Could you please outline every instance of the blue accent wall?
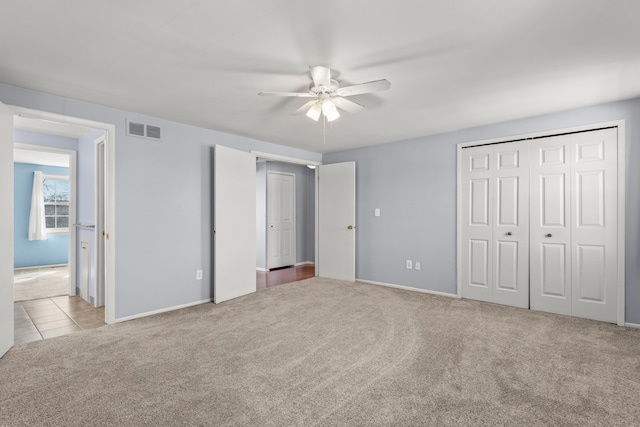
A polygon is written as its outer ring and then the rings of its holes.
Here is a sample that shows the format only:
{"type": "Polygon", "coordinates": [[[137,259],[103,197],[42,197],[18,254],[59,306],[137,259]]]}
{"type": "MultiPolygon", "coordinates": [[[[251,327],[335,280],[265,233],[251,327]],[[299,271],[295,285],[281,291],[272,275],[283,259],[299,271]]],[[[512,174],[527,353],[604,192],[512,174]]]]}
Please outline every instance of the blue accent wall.
{"type": "Polygon", "coordinates": [[[63,264],[68,264],[68,233],[62,234],[49,234],[47,240],[41,241],[28,241],[28,229],[34,171],[41,171],[45,174],[69,176],[69,168],[20,163],[14,163],[14,268],[63,264]]]}

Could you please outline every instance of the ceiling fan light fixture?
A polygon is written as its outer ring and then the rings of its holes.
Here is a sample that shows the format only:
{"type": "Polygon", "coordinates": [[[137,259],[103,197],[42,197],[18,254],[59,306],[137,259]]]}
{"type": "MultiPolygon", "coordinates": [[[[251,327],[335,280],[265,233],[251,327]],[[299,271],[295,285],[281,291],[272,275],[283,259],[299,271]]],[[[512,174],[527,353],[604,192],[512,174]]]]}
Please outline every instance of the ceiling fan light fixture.
{"type": "Polygon", "coordinates": [[[330,99],[327,99],[323,101],[322,106],[322,112],[325,116],[327,119],[327,121],[331,122],[335,120],[340,117],[340,115],[335,105],[330,99]]]}
{"type": "Polygon", "coordinates": [[[321,114],[322,108],[319,102],[317,102],[310,107],[306,114],[306,116],[310,118],[315,121],[318,121],[321,114]]]}

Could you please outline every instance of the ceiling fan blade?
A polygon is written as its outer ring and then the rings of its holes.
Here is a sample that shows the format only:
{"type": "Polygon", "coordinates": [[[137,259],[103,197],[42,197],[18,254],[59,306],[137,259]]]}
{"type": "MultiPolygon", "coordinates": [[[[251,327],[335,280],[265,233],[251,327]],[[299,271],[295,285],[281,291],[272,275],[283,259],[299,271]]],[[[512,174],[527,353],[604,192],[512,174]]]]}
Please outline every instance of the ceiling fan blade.
{"type": "Polygon", "coordinates": [[[336,91],[336,95],[341,96],[349,96],[387,90],[391,87],[391,83],[385,79],[354,85],[341,88],[336,91]]]}
{"type": "Polygon", "coordinates": [[[317,95],[309,93],[305,93],[283,92],[259,92],[258,95],[261,96],[271,96],[292,97],[316,97],[317,95]]]}
{"type": "Polygon", "coordinates": [[[355,113],[363,109],[365,107],[361,105],[345,98],[339,97],[331,97],[332,100],[336,107],[340,108],[350,113],[355,113]]]}
{"type": "Polygon", "coordinates": [[[298,109],[292,113],[290,114],[293,115],[297,115],[306,113],[311,106],[318,102],[316,99],[313,100],[306,103],[298,109]]]}
{"type": "Polygon", "coordinates": [[[322,87],[329,88],[331,84],[331,74],[330,69],[323,66],[311,66],[310,69],[310,73],[315,86],[318,87],[322,87]]]}

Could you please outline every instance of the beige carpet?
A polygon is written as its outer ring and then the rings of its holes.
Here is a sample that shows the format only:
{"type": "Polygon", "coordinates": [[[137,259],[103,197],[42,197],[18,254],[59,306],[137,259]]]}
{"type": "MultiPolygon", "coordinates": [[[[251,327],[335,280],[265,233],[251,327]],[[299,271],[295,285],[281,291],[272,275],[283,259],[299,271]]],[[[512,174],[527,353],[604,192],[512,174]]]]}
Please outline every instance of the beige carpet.
{"type": "Polygon", "coordinates": [[[16,347],[0,360],[0,425],[190,425],[241,426],[482,425],[541,425],[566,426],[639,425],[640,415],[640,330],[472,301],[314,278],[273,288],[219,305],[208,304],[16,347]]]}
{"type": "Polygon", "coordinates": [[[68,266],[58,266],[54,267],[41,267],[22,269],[18,269],[14,271],[14,302],[46,298],[69,294],[68,287],[69,279],[68,266]]]}

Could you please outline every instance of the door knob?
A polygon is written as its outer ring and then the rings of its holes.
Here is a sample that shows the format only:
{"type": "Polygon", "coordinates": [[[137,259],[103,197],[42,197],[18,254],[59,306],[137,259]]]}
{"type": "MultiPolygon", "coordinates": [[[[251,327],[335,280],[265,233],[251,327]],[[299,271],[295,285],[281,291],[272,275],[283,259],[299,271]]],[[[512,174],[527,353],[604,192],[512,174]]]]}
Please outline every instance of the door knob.
{"type": "Polygon", "coordinates": [[[507,232],[506,234],[507,236],[511,236],[513,234],[511,232],[507,232]]]}
{"type": "Polygon", "coordinates": [[[549,233],[544,236],[548,238],[552,237],[552,235],[553,234],[549,233]]]}
{"type": "Polygon", "coordinates": [[[348,228],[350,230],[356,227],[353,227],[355,226],[350,225],[346,228],[348,228]]]}

